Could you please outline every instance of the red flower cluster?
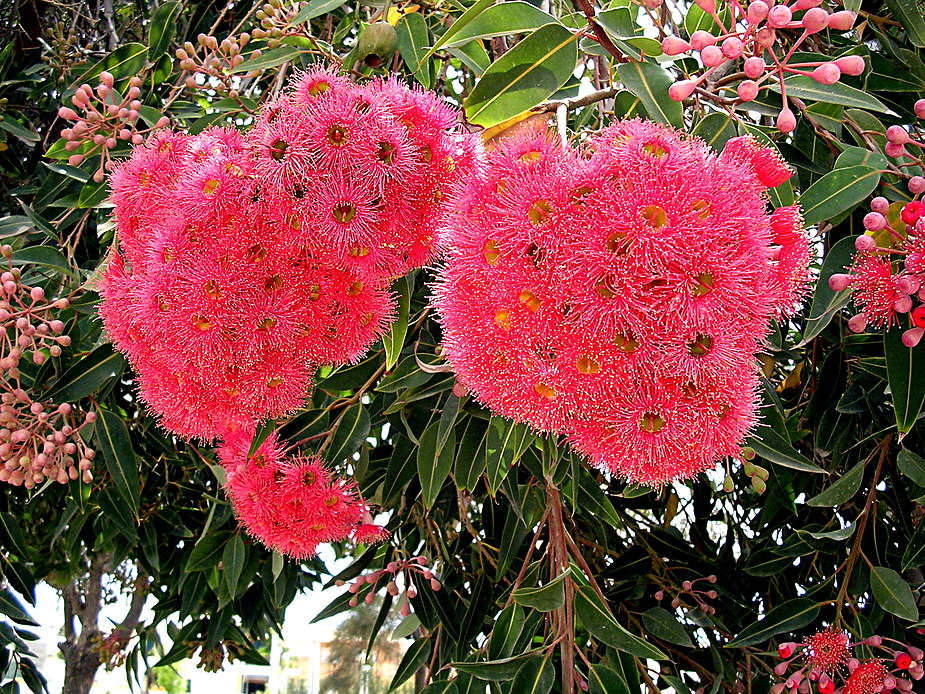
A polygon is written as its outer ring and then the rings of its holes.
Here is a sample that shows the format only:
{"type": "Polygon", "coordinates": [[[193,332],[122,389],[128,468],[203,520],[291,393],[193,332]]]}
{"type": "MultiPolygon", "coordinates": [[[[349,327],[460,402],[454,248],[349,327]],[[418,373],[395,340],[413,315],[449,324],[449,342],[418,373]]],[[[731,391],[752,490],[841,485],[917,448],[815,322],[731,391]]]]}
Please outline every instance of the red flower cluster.
{"type": "Polygon", "coordinates": [[[491,154],[481,176],[472,178],[464,192],[449,242],[450,254],[434,297],[443,323],[445,352],[461,383],[494,411],[545,431],[567,434],[575,448],[599,465],[634,481],[651,484],[694,475],[712,466],[718,458],[735,453],[754,421],[757,377],[753,356],[766,334],[769,318],[790,312],[807,285],[809,248],[798,207],[784,207],[767,214],[765,189],[789,179],[790,172],[775,153],[750,138],[733,138],[718,157],[701,141],[651,123],[635,120],[613,124],[590,142],[587,154],[558,146],[541,136],[512,139],[491,154]]]}
{"type": "Polygon", "coordinates": [[[165,132],[153,138],[113,172],[111,184],[120,244],[104,272],[100,313],[114,342],[128,357],[137,374],[142,397],[159,416],[163,426],[183,436],[209,440],[296,409],[303,400],[317,365],[354,361],[385,329],[395,309],[388,287],[391,280],[430,259],[445,199],[470,166],[474,147],[454,129],[454,114],[433,96],[388,80],[357,86],[326,70],[304,73],[290,90],[264,110],[246,136],[230,129],[212,129],[196,136],[165,132]]]}

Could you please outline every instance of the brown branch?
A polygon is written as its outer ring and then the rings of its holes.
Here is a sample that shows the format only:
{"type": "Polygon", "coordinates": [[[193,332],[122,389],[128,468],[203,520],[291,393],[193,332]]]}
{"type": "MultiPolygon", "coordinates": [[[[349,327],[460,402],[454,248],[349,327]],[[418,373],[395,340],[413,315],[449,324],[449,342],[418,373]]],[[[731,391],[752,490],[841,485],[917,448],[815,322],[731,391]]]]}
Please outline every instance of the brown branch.
{"type": "Polygon", "coordinates": [[[606,32],[595,19],[595,10],[591,0],[573,0],[573,4],[578,11],[584,14],[599,44],[619,63],[626,63],[630,61],[615,45],[606,32]]]}

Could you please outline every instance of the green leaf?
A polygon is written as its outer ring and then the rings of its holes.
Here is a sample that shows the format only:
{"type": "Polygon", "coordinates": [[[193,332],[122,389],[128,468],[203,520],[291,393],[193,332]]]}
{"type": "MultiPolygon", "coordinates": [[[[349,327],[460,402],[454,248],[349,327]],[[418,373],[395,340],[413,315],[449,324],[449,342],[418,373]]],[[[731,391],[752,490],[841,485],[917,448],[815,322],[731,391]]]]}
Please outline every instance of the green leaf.
{"type": "Polygon", "coordinates": [[[489,421],[476,417],[469,417],[459,445],[454,465],[454,471],[457,487],[469,491],[474,490],[486,467],[487,437],[489,421]]]}
{"type": "Polygon", "coordinates": [[[151,19],[149,33],[149,59],[153,62],[157,61],[163,54],[167,52],[176,34],[179,18],[182,12],[182,4],[178,2],[166,2],[158,7],[151,19]]]}
{"type": "Polygon", "coordinates": [[[247,459],[252,458],[260,447],[270,436],[276,429],[276,420],[268,420],[258,424],[257,428],[248,448],[247,459]]]}
{"type": "Polygon", "coordinates": [[[147,61],[148,55],[148,47],[140,43],[128,43],[121,46],[82,73],[72,84],[73,88],[82,83],[92,83],[97,80],[102,72],[106,71],[112,74],[116,80],[132,77],[142,71],[147,61]]]}
{"type": "Polygon", "coordinates": [[[850,265],[856,251],[855,246],[855,237],[849,237],[839,240],[826,254],[816,285],[808,319],[805,326],[803,336],[803,345],[820,334],[831,321],[838,311],[846,305],[850,298],[850,292],[846,291],[836,292],[829,287],[829,279],[833,274],[843,273],[850,265]]]}
{"type": "Polygon", "coordinates": [[[525,621],[525,611],[518,603],[512,603],[502,610],[491,631],[488,649],[488,659],[494,661],[507,658],[511,655],[523,629],[525,621]]]}
{"type": "Polygon", "coordinates": [[[76,277],[76,274],[61,251],[50,246],[31,246],[13,252],[12,262],[14,266],[37,265],[52,268],[72,277],[76,277]]]}
{"type": "Polygon", "coordinates": [[[389,691],[392,691],[408,679],[421,667],[427,662],[427,658],[430,650],[430,642],[428,638],[422,638],[416,640],[407,650],[401,660],[393,678],[389,686],[389,691]]]}
{"type": "Polygon", "coordinates": [[[8,512],[0,512],[0,543],[6,552],[14,554],[23,560],[27,560],[30,556],[29,549],[17,517],[13,514],[8,512]]]}
{"type": "Polygon", "coordinates": [[[81,190],[78,199],[78,207],[81,209],[87,209],[99,207],[109,196],[109,189],[107,181],[97,183],[92,181],[85,184],[81,190]]]}
{"type": "MultiPolygon", "coordinates": [[[[845,527],[835,530],[824,532],[809,532],[808,535],[815,539],[826,540],[824,539],[829,539],[837,541],[842,541],[850,537],[855,532],[855,525],[850,524],[845,527]]],[[[798,530],[797,532],[802,532],[798,530]]]]}
{"type": "MultiPolygon", "coordinates": [[[[576,504],[577,508],[593,515],[608,523],[612,528],[623,526],[623,520],[617,512],[612,503],[588,469],[583,465],[579,463],[579,468],[576,478],[578,489],[576,504]]],[[[645,494],[650,490],[646,489],[645,494]]]]}
{"type": "Polygon", "coordinates": [[[919,617],[919,611],[916,602],[909,585],[901,575],[894,570],[886,567],[872,567],[870,577],[871,589],[874,597],[881,608],[905,620],[916,621],[919,617]]]}
{"type": "Polygon", "coordinates": [[[925,18],[921,5],[914,0],[885,0],[887,6],[912,44],[920,48],[925,48],[925,18]]]}
{"type": "Polygon", "coordinates": [[[490,681],[504,681],[513,679],[525,660],[535,656],[539,651],[534,650],[505,658],[489,661],[474,662],[470,661],[451,663],[450,665],[459,671],[471,674],[481,680],[490,681]]]}
{"type": "Polygon", "coordinates": [[[290,22],[292,25],[296,26],[317,17],[328,13],[336,9],[345,4],[346,0],[312,0],[306,4],[301,9],[290,22]]]}
{"type": "Polygon", "coordinates": [[[130,509],[123,501],[116,490],[107,487],[94,494],[93,498],[98,504],[102,516],[107,522],[111,522],[120,533],[133,545],[138,543],[137,522],[130,509]]]}
{"type": "Polygon", "coordinates": [[[539,28],[493,63],[480,78],[464,103],[467,121],[488,128],[529,110],[556,92],[571,76],[577,61],[577,43],[578,33],[574,33],[560,24],[551,23],[539,28]]]}
{"type": "Polygon", "coordinates": [[[18,215],[14,216],[10,216],[0,219],[0,238],[7,238],[17,236],[30,231],[35,227],[29,218],[25,216],[18,215]]]}
{"type": "MultiPolygon", "coordinates": [[[[688,37],[692,35],[695,31],[701,30],[716,35],[723,31],[710,14],[704,11],[695,4],[691,3],[685,16],[683,24],[688,37]]],[[[728,27],[730,13],[728,8],[718,8],[718,15],[725,23],[728,27]]]]}
{"type": "Polygon", "coordinates": [[[902,473],[920,487],[925,488],[925,459],[907,449],[903,448],[898,454],[897,459],[897,465],[902,473]]]}
{"type": "MultiPolygon", "coordinates": [[[[785,80],[787,95],[802,99],[840,105],[851,108],[867,109],[877,112],[889,112],[887,106],[874,96],[840,82],[830,85],[824,85],[815,81],[810,75],[798,75],[785,80]]],[[[780,93],[780,84],[775,81],[768,84],[771,90],[780,93]]]]}
{"type": "Polygon", "coordinates": [[[222,555],[223,572],[229,595],[233,598],[238,593],[238,585],[240,580],[246,557],[246,548],[240,533],[236,533],[225,545],[222,555]]]}
{"type": "Polygon", "coordinates": [[[487,472],[489,491],[494,495],[499,490],[502,483],[510,471],[532,442],[534,438],[526,424],[514,422],[500,417],[492,417],[486,439],[486,452],[487,472]]]}
{"type": "Polygon", "coordinates": [[[206,533],[192,549],[186,562],[185,571],[188,573],[211,570],[217,566],[223,555],[223,551],[231,533],[224,531],[206,533]]]}
{"type": "Polygon", "coordinates": [[[631,694],[631,690],[623,677],[612,669],[603,664],[599,663],[592,666],[588,679],[591,694],[631,694]]]}
{"type": "Polygon", "coordinates": [[[38,143],[41,139],[40,135],[31,129],[23,126],[9,113],[5,113],[0,121],[0,129],[5,130],[19,139],[28,144],[38,143]]]}
{"type": "Polygon", "coordinates": [[[618,65],[617,69],[618,77],[625,87],[639,98],[653,120],[679,128],[683,127],[683,113],[681,104],[670,99],[668,95],[668,89],[673,81],[666,71],[655,63],[635,61],[618,65]]]}
{"type": "Polygon", "coordinates": [[[293,46],[284,45],[277,48],[271,49],[264,52],[260,55],[246,60],[238,66],[230,71],[233,74],[239,74],[265,70],[277,67],[285,63],[293,61],[300,56],[303,50],[293,46]]]}
{"type": "Polygon", "coordinates": [[[421,438],[417,453],[417,466],[425,508],[430,509],[433,505],[449,473],[452,464],[455,451],[455,437],[453,429],[449,430],[448,444],[442,450],[438,450],[439,421],[428,426],[421,438]]]}
{"type": "Polygon", "coordinates": [[[777,634],[793,632],[814,622],[819,614],[819,606],[815,601],[808,598],[795,598],[782,603],[768,612],[763,619],[749,625],[734,640],[727,644],[727,648],[737,648],[761,644],[777,634]]]}
{"type": "Polygon", "coordinates": [[[807,500],[806,504],[813,507],[837,507],[851,499],[859,490],[863,477],[865,466],[863,461],[845,473],[831,485],[817,495],[807,500]]]}
{"type": "Polygon", "coordinates": [[[4,588],[0,593],[0,612],[18,623],[33,626],[39,626],[39,623],[34,620],[29,614],[14,593],[8,588],[4,588]]]}
{"type": "Polygon", "coordinates": [[[451,39],[442,44],[448,48],[461,46],[471,41],[513,34],[524,34],[550,23],[559,23],[556,18],[528,3],[517,0],[513,0],[489,7],[456,33],[451,39]]]}
{"type": "Polygon", "coordinates": [[[884,334],[884,347],[888,378],[900,442],[911,429],[925,404],[925,380],[922,376],[925,372],[925,348],[921,347],[909,348],[902,344],[902,328],[894,327],[884,334]]]}
{"type": "Polygon", "coordinates": [[[781,466],[801,471],[815,473],[825,473],[824,469],[813,463],[800,454],[780,433],[768,426],[762,425],[757,428],[754,435],[746,440],[746,445],[752,447],[758,455],[767,460],[781,466]]]}
{"type": "Polygon", "coordinates": [[[331,444],[325,452],[325,460],[334,463],[338,463],[350,458],[361,446],[369,434],[370,428],[370,417],[363,403],[355,403],[345,410],[336,424],[331,444]]]}
{"type": "Polygon", "coordinates": [[[589,585],[581,585],[576,588],[574,606],[576,614],[586,629],[596,638],[602,642],[619,650],[643,658],[649,658],[657,660],[666,660],[667,656],[660,650],[639,637],[631,633],[619,624],[610,613],[608,609],[589,585]]]}
{"type": "Polygon", "coordinates": [[[431,88],[433,83],[433,71],[432,64],[423,58],[430,40],[430,33],[425,19],[418,11],[401,16],[395,27],[398,43],[398,49],[403,59],[417,81],[426,89],[431,88]]]}
{"type": "Polygon", "coordinates": [[[114,351],[111,344],[107,343],[100,346],[70,366],[57,380],[46,397],[56,402],[74,402],[97,392],[112,379],[119,376],[123,370],[125,362],[123,356],[119,353],[114,351]]]}
{"type": "Polygon", "coordinates": [[[549,612],[563,606],[565,599],[565,580],[572,573],[569,567],[561,574],[541,587],[522,587],[514,591],[512,595],[514,602],[535,609],[541,612],[549,612]]]}
{"type": "Polygon", "coordinates": [[[421,59],[422,62],[430,58],[436,51],[442,47],[484,11],[489,7],[493,5],[495,0],[478,0],[470,7],[457,19],[453,23],[450,27],[434,45],[421,59]]]}
{"type": "MultiPolygon", "coordinates": [[[[403,347],[408,328],[408,322],[410,306],[410,289],[407,277],[402,277],[393,285],[398,307],[398,314],[390,326],[389,330],[382,338],[386,356],[386,370],[391,371],[397,362],[403,347]]],[[[417,12],[412,16],[419,16],[417,12]]],[[[406,15],[403,19],[407,17],[413,15],[406,15]]]]}
{"type": "Polygon", "coordinates": [[[673,614],[660,607],[653,607],[642,614],[643,625],[649,634],[664,641],[686,647],[694,647],[689,635],[673,614]]]}
{"type": "Polygon", "coordinates": [[[535,657],[525,662],[517,672],[508,690],[509,694],[548,694],[552,689],[555,679],[555,667],[549,658],[535,657]]]}
{"type": "Polygon", "coordinates": [[[833,170],[820,178],[803,193],[800,200],[803,210],[805,225],[810,226],[834,218],[852,209],[865,200],[876,188],[880,179],[880,170],[866,166],[853,166],[846,168],[833,170]]]}
{"type": "Polygon", "coordinates": [[[919,522],[913,535],[909,542],[902,559],[902,568],[904,571],[912,567],[922,566],[925,562],[925,523],[919,522]]]}
{"type": "Polygon", "coordinates": [[[420,694],[459,694],[455,680],[444,680],[432,683],[420,692],[420,694]]]}
{"type": "MultiPolygon", "coordinates": [[[[738,134],[735,121],[727,114],[713,112],[698,121],[692,132],[703,139],[716,151],[721,151],[725,145],[727,141],[738,134]]],[[[690,7],[700,9],[695,4],[690,7]]]]}
{"type": "Polygon", "coordinates": [[[140,498],[139,477],[135,455],[125,423],[119,416],[108,410],[98,407],[97,412],[98,416],[95,425],[95,433],[108,470],[121,497],[136,518],[139,512],[140,498]]]}
{"type": "Polygon", "coordinates": [[[833,169],[847,168],[853,166],[865,166],[883,170],[888,167],[888,160],[885,155],[865,148],[851,146],[847,146],[837,158],[834,165],[833,169]]]}

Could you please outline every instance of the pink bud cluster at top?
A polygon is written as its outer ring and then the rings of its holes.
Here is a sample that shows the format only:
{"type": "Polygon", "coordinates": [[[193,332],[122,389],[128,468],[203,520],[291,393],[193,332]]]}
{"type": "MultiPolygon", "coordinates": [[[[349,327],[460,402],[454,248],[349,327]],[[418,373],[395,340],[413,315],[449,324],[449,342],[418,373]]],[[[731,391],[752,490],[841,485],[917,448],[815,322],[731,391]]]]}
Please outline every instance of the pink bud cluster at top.
{"type": "Polygon", "coordinates": [[[113,74],[101,72],[100,82],[95,89],[87,84],[82,84],[71,98],[71,104],[83,113],[68,107],[60,107],[58,116],[73,124],[61,132],[66,151],[73,152],[68,159],[69,165],[78,166],[86,159],[96,154],[100,155],[100,165],[93,177],[96,182],[102,182],[106,172],[112,168],[110,152],[121,140],[136,145],[143,143],[145,133],[169,127],[169,118],[163,115],[152,128],[139,128],[139,111],[141,107],[141,77],[132,77],[129,81],[129,88],[124,96],[115,91],[113,74]]]}
{"type": "Polygon", "coordinates": [[[760,91],[769,89],[772,82],[778,84],[782,95],[782,109],[777,118],[777,128],[786,134],[796,128],[796,118],[788,103],[784,78],[789,75],[807,75],[821,84],[830,85],[838,81],[842,74],[859,75],[866,69],[862,56],[848,55],[829,61],[791,62],[795,52],[811,36],[827,29],[840,32],[849,31],[855,23],[855,14],[845,10],[830,12],[824,5],[825,0],[799,0],[777,3],[772,0],[757,0],[741,3],[737,0],[695,0],[697,6],[713,18],[714,26],[712,31],[697,30],[691,35],[689,41],[675,36],[668,36],[662,42],[662,49],[669,57],[690,52],[699,52],[701,62],[706,69],[697,77],[677,82],[670,87],[669,96],[677,102],[686,99],[717,70],[727,71],[727,63],[742,61],[741,69],[744,78],[737,83],[736,92],[738,102],[745,103],[755,100],[760,91]]]}
{"type": "Polygon", "coordinates": [[[781,644],[778,648],[778,655],[785,660],[774,667],[776,676],[784,676],[793,665],[799,668],[784,681],[771,687],[772,694],[808,694],[813,684],[818,694],[877,694],[881,692],[912,692],[913,682],[924,678],[923,659],[925,653],[919,648],[877,635],[853,643],[846,632],[831,626],[804,639],[802,644],[791,642],[781,644]],[[861,660],[852,655],[852,648],[863,647],[873,650],[879,657],[861,660]]]}
{"type": "Polygon", "coordinates": [[[566,434],[574,447],[597,465],[643,484],[657,484],[703,472],[723,456],[735,454],[754,421],[758,377],[753,354],[760,348],[771,318],[790,313],[808,283],[809,246],[797,206],[766,212],[766,189],[788,179],[791,173],[775,153],[747,137],[733,138],[718,157],[700,140],[652,123],[633,120],[615,123],[590,140],[585,153],[562,147],[541,136],[516,137],[492,152],[482,173],[467,184],[448,242],[451,250],[433,299],[443,324],[445,353],[461,383],[497,414],[528,423],[540,431],[566,434]]]}
{"type": "MultiPolygon", "coordinates": [[[[916,347],[925,333],[925,204],[920,200],[890,204],[885,198],[877,197],[871,201],[872,212],[865,216],[863,222],[868,234],[857,237],[855,244],[857,251],[847,272],[832,275],[828,282],[834,291],[853,290],[852,301],[860,311],[848,321],[848,327],[855,332],[862,332],[869,327],[880,329],[900,324],[900,316],[908,314],[912,327],[903,332],[902,341],[908,348],[916,347]]],[[[910,189],[917,186],[914,178],[910,182],[910,189]]]]}
{"type": "Polygon", "coordinates": [[[282,416],[300,406],[318,364],[342,364],[356,360],[386,328],[395,310],[388,283],[431,259],[446,200],[473,162],[474,141],[457,133],[454,113],[429,93],[409,89],[395,81],[372,81],[360,87],[327,70],[314,70],[301,75],[283,95],[264,109],[247,135],[216,127],[196,136],[173,133],[157,134],[112,173],[111,186],[120,243],[103,276],[101,316],[116,346],[126,353],[138,376],[142,397],[159,416],[163,426],[183,436],[210,440],[236,430],[248,430],[254,421],[282,416]]]}
{"type": "Polygon", "coordinates": [[[667,593],[675,592],[675,595],[670,602],[672,609],[698,609],[706,614],[711,615],[716,613],[716,608],[708,604],[706,600],[712,600],[718,597],[717,591],[712,588],[702,589],[697,586],[698,582],[703,581],[709,584],[714,584],[718,581],[715,575],[697,578],[692,581],[688,580],[682,582],[680,590],[674,590],[670,587],[658,590],[654,596],[657,601],[663,600],[667,593]],[[693,606],[686,601],[689,596],[693,601],[693,606]]]}
{"type": "MultiPolygon", "coordinates": [[[[236,98],[239,94],[232,86],[237,82],[254,76],[258,73],[235,74],[234,70],[246,61],[242,52],[251,39],[250,35],[246,33],[225,38],[220,41],[214,36],[201,33],[197,38],[198,47],[188,40],[175,53],[180,69],[188,73],[184,83],[188,89],[198,89],[202,88],[213,89],[219,93],[227,92],[229,97],[236,98]],[[195,78],[196,73],[205,76],[205,81],[201,83],[195,78]]],[[[251,52],[248,57],[252,59],[260,57],[262,51],[258,49],[251,52]]]]}
{"type": "Polygon", "coordinates": [[[385,539],[387,533],[384,528],[373,524],[367,506],[360,497],[353,483],[334,478],[318,456],[287,456],[274,433],[261,444],[252,456],[247,457],[253,436],[242,432],[227,439],[218,450],[219,458],[226,471],[226,490],[237,516],[248,532],[272,549],[296,559],[304,559],[314,555],[319,544],[351,538],[354,542],[376,542],[385,539]]]}
{"type": "MultiPolygon", "coordinates": [[[[410,600],[418,596],[415,581],[428,584],[431,590],[438,591],[442,586],[433,568],[428,566],[428,559],[422,555],[405,560],[392,561],[383,569],[359,576],[348,585],[348,591],[352,596],[349,601],[350,607],[355,607],[359,601],[358,595],[366,585],[370,586],[363,598],[366,604],[372,604],[381,584],[391,596],[398,597],[401,604],[400,611],[401,616],[407,616],[411,613],[410,600]]],[[[337,586],[345,585],[344,581],[338,581],[337,586]]]]}
{"type": "MultiPolygon", "coordinates": [[[[68,403],[36,402],[21,384],[20,362],[27,355],[34,364],[41,365],[49,356],[58,356],[72,341],[63,332],[65,325],[54,313],[70,306],[67,299],[50,300],[42,287],[29,287],[22,282],[20,268],[11,267],[0,275],[0,402],[0,481],[32,488],[48,479],[62,483],[81,478],[88,483],[92,478],[90,470],[95,452],[86,445],[79,432],[96,419],[94,411],[81,415],[68,403]]],[[[13,249],[5,245],[0,248],[0,256],[10,259],[13,249]]]]}

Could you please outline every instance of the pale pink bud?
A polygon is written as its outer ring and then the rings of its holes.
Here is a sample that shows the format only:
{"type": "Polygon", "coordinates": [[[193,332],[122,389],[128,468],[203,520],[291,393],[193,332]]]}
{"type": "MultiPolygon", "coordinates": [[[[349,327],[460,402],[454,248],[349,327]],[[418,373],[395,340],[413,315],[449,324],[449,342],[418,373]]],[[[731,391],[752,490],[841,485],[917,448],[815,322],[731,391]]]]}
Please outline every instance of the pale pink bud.
{"type": "Polygon", "coordinates": [[[876,241],[870,235],[862,235],[856,238],[855,243],[856,250],[863,252],[871,252],[877,249],[876,241]]]}
{"type": "Polygon", "coordinates": [[[884,146],[884,151],[886,155],[892,158],[897,158],[901,157],[906,154],[906,151],[904,145],[896,143],[889,142],[884,146]]]}
{"type": "Polygon", "coordinates": [[[717,38],[707,31],[699,30],[693,33],[691,37],[690,44],[693,49],[701,52],[705,47],[715,45],[717,38]]]}
{"type": "Polygon", "coordinates": [[[792,111],[789,107],[785,107],[780,112],[776,120],[776,126],[779,131],[783,133],[789,133],[796,129],[796,118],[792,111]]]}
{"type": "Polygon", "coordinates": [[[99,84],[96,89],[96,93],[100,99],[105,99],[111,92],[111,88],[104,84],[99,84]]]}
{"type": "Polygon", "coordinates": [[[756,32],[755,40],[758,46],[765,48],[770,48],[776,41],[776,32],[771,28],[765,25],[756,32]]]}
{"type": "Polygon", "coordinates": [[[854,76],[862,74],[866,66],[866,63],[863,57],[858,55],[852,55],[839,58],[834,61],[843,74],[854,76]]]}
{"type": "Polygon", "coordinates": [[[872,211],[880,213],[885,215],[888,211],[889,207],[889,203],[885,198],[881,196],[876,196],[871,202],[870,206],[872,211]]]}
{"type": "Polygon", "coordinates": [[[828,28],[838,31],[848,31],[852,29],[856,19],[856,15],[850,11],[839,11],[830,15],[828,24],[828,28]]]}
{"type": "Polygon", "coordinates": [[[112,88],[114,84],[114,76],[107,71],[103,71],[100,75],[100,79],[101,83],[110,88],[112,88]]]}
{"type": "Polygon", "coordinates": [[[925,328],[915,327],[903,332],[902,337],[902,343],[909,348],[913,348],[917,346],[925,333],[925,328]]]}
{"type": "MultiPolygon", "coordinates": [[[[434,578],[430,580],[430,585],[432,590],[436,592],[440,590],[441,588],[441,583],[435,578],[434,578]]],[[[925,329],[918,329],[921,330],[925,331],[925,329]]]]}
{"type": "Polygon", "coordinates": [[[913,195],[917,195],[925,191],[925,179],[921,176],[913,176],[908,182],[907,186],[909,190],[913,195]]]}
{"type": "Polygon", "coordinates": [[[739,58],[743,51],[743,46],[742,41],[738,38],[733,36],[725,39],[721,45],[721,49],[724,56],[731,59],[739,58]]]}
{"type": "Polygon", "coordinates": [[[132,135],[131,140],[132,144],[137,145],[141,144],[142,143],[144,139],[141,135],[136,133],[132,135]]]}
{"type": "Polygon", "coordinates": [[[766,68],[766,65],[763,59],[759,57],[751,57],[745,60],[743,67],[745,73],[750,79],[755,79],[761,76],[764,72],[766,68]]]}
{"type": "Polygon", "coordinates": [[[907,131],[902,126],[894,125],[887,128],[886,133],[887,140],[890,142],[902,145],[908,143],[911,139],[907,131]]]}
{"type": "Polygon", "coordinates": [[[907,275],[905,275],[897,279],[896,286],[897,291],[906,294],[913,294],[919,290],[920,282],[917,278],[907,275]]]}
{"type": "Polygon", "coordinates": [[[696,5],[705,12],[709,14],[716,12],[716,0],[695,0],[696,5]]]}
{"type": "Polygon", "coordinates": [[[915,102],[914,107],[914,112],[917,117],[921,119],[925,119],[925,99],[920,99],[915,102]]]}
{"type": "Polygon", "coordinates": [[[41,301],[45,296],[45,290],[41,287],[33,287],[30,291],[30,296],[34,302],[41,301]]]}
{"type": "Polygon", "coordinates": [[[770,8],[767,19],[768,25],[773,28],[779,28],[787,26],[792,21],[792,12],[786,5],[776,5],[770,8]]]}
{"type": "Polygon", "coordinates": [[[697,87],[697,83],[692,80],[685,80],[674,83],[670,86],[668,92],[669,97],[676,102],[680,102],[689,97],[697,87]]]}
{"type": "Polygon", "coordinates": [[[162,116],[157,122],[155,126],[157,128],[167,128],[170,124],[170,119],[166,116],[162,116]]]}
{"type": "Polygon", "coordinates": [[[843,291],[847,289],[850,283],[850,279],[847,274],[839,273],[835,273],[829,279],[829,286],[834,291],[843,291]]]}
{"type": "Polygon", "coordinates": [[[792,9],[796,11],[799,10],[806,10],[812,8],[817,7],[822,4],[822,0],[797,0],[797,2],[793,5],[792,9]]]}
{"type": "Polygon", "coordinates": [[[73,109],[66,107],[61,107],[58,111],[58,116],[65,120],[78,120],[78,115],[73,109]]]}
{"type": "Polygon", "coordinates": [[[817,7],[808,10],[804,15],[801,21],[805,31],[810,34],[818,33],[827,27],[829,19],[829,14],[823,9],[817,7]]]}
{"type": "Polygon", "coordinates": [[[755,82],[751,80],[747,80],[740,83],[737,88],[737,96],[744,102],[748,102],[753,100],[757,97],[759,90],[759,85],[755,82]]]}
{"type": "Polygon", "coordinates": [[[899,313],[908,313],[912,308],[912,299],[908,296],[901,296],[893,302],[893,308],[899,313]]]}
{"type": "Polygon", "coordinates": [[[691,50],[691,45],[686,41],[678,37],[673,36],[669,36],[662,41],[661,45],[663,52],[667,55],[672,56],[681,54],[691,50]]]}
{"type": "Polygon", "coordinates": [[[409,616],[411,611],[410,608],[409,604],[406,602],[401,605],[400,612],[401,616],[405,617],[409,616]]]}
{"type": "Polygon", "coordinates": [[[127,98],[130,100],[137,100],[141,93],[140,87],[131,87],[127,93],[127,98]]]}
{"type": "Polygon", "coordinates": [[[819,66],[812,72],[812,78],[819,83],[827,85],[835,84],[840,79],[841,73],[838,67],[833,61],[819,66]]]}
{"type": "Polygon", "coordinates": [[[762,0],[755,0],[754,2],[750,3],[747,9],[747,18],[750,23],[755,24],[765,19],[768,15],[770,7],[767,3],[762,0]]]}
{"type": "Polygon", "coordinates": [[[100,170],[94,173],[93,178],[94,182],[98,183],[102,183],[105,177],[104,171],[100,170]]]}
{"type": "MultiPolygon", "coordinates": [[[[864,228],[871,231],[878,231],[885,228],[887,225],[887,219],[883,214],[876,212],[871,212],[864,216],[863,222],[864,228]]],[[[871,238],[865,236],[864,238],[871,238]]]]}
{"type": "Polygon", "coordinates": [[[725,62],[726,58],[720,48],[713,46],[706,46],[701,52],[701,60],[706,67],[715,67],[725,62]]]}

